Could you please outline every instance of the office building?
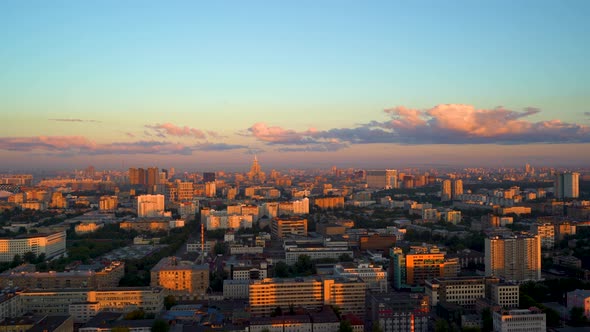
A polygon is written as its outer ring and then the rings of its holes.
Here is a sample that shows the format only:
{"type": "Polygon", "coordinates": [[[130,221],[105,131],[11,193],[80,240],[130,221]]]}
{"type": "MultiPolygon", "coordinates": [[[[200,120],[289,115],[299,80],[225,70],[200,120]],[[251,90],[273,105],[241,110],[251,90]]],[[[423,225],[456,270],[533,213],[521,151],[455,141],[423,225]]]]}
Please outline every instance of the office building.
{"type": "Polygon", "coordinates": [[[310,277],[304,278],[265,279],[251,282],[249,288],[249,308],[252,316],[268,316],[279,306],[284,313],[292,306],[318,312],[325,305],[338,306],[342,314],[354,314],[360,317],[364,317],[365,311],[365,283],[357,279],[329,278],[310,277]]]}
{"type": "Polygon", "coordinates": [[[159,217],[164,216],[165,202],[164,195],[141,195],[137,197],[137,205],[138,217],[142,218],[149,217],[159,217]]]}
{"type": "Polygon", "coordinates": [[[216,173],[214,172],[203,172],[203,181],[204,183],[211,182],[215,182],[216,178],[216,173]]]}
{"type": "Polygon", "coordinates": [[[378,324],[383,332],[428,332],[428,317],[430,310],[428,297],[421,294],[401,293],[388,294],[372,294],[369,298],[369,303],[368,303],[370,315],[373,324],[378,324]]]}
{"type": "Polygon", "coordinates": [[[499,277],[512,282],[520,282],[530,280],[541,280],[541,243],[539,235],[522,234],[507,234],[490,236],[485,239],[485,275],[499,277]]]}
{"type": "Polygon", "coordinates": [[[100,288],[117,287],[124,274],[125,266],[124,262],[115,261],[107,266],[90,269],[61,272],[49,271],[51,272],[38,272],[34,271],[34,265],[32,271],[19,271],[15,269],[4,272],[0,274],[0,287],[5,288],[10,288],[17,287],[25,289],[56,289],[69,288],[67,289],[82,288],[87,289],[100,288]]]}
{"type": "Polygon", "coordinates": [[[30,252],[34,253],[37,257],[42,254],[44,254],[47,260],[61,255],[66,252],[66,231],[48,234],[37,234],[23,235],[12,238],[8,238],[0,239],[0,262],[9,262],[13,261],[15,255],[23,257],[25,253],[30,252]]]}
{"type": "Polygon", "coordinates": [[[367,187],[373,189],[386,189],[397,188],[397,170],[366,170],[366,179],[367,187]]]}
{"type": "Polygon", "coordinates": [[[554,189],[556,198],[560,199],[573,198],[579,198],[579,178],[580,174],[575,172],[565,172],[563,173],[559,173],[555,175],[554,184],[554,189]]]}
{"type": "Polygon", "coordinates": [[[503,310],[493,313],[493,331],[496,332],[529,332],[527,331],[543,332],[547,331],[546,315],[536,308],[532,308],[530,309],[515,309],[507,311],[503,310]]]}
{"type": "Polygon", "coordinates": [[[410,252],[406,254],[399,248],[392,248],[391,253],[393,263],[394,287],[398,289],[416,285],[423,286],[426,280],[435,278],[446,277],[456,277],[460,269],[458,258],[450,259],[445,259],[445,253],[440,251],[436,246],[429,247],[411,247],[410,252]]]}
{"type": "Polygon", "coordinates": [[[165,257],[158,262],[151,270],[151,281],[150,285],[153,287],[162,287],[168,295],[172,295],[177,299],[191,300],[202,299],[206,298],[206,292],[209,287],[209,266],[196,264],[190,261],[182,261],[176,257],[165,257]]]}
{"type": "Polygon", "coordinates": [[[75,289],[35,290],[27,290],[19,294],[22,307],[34,314],[54,315],[71,314],[76,321],[80,319],[79,315],[83,315],[90,318],[100,311],[109,311],[128,312],[139,309],[149,313],[157,314],[164,309],[164,299],[165,295],[161,288],[141,287],[118,287],[116,288],[107,288],[99,290],[75,289]]]}
{"type": "Polygon", "coordinates": [[[331,197],[324,197],[314,198],[314,205],[323,210],[328,209],[335,209],[344,208],[344,197],[340,196],[335,196],[331,197]]]}
{"type": "Polygon", "coordinates": [[[289,235],[302,236],[307,236],[307,219],[298,217],[281,218],[277,217],[272,219],[271,224],[271,232],[274,237],[279,238],[283,238],[289,235]]]}
{"type": "Polygon", "coordinates": [[[531,232],[539,236],[541,243],[541,247],[544,249],[553,249],[555,244],[555,225],[551,223],[544,223],[540,224],[535,224],[531,226],[531,232]]]}
{"type": "Polygon", "coordinates": [[[102,211],[114,211],[117,209],[118,203],[118,197],[116,196],[101,196],[99,202],[99,210],[102,211]]]}

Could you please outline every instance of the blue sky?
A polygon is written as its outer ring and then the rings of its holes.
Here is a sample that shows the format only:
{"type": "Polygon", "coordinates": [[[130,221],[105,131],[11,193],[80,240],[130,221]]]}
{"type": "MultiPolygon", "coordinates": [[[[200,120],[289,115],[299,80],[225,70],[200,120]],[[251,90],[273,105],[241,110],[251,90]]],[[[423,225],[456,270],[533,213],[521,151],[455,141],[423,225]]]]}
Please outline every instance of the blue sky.
{"type": "MultiPolygon", "coordinates": [[[[219,143],[248,146],[237,153],[264,150],[270,159],[282,160],[291,148],[303,145],[301,141],[276,149],[276,141],[262,140],[248,130],[257,122],[301,133],[311,128],[322,130],[352,128],[372,121],[383,122],[390,118],[382,110],[402,106],[425,111],[441,104],[472,104],[476,109],[492,110],[499,106],[518,112],[530,106],[541,110],[525,117],[530,124],[558,119],[570,125],[589,126],[590,72],[589,1],[366,1],[218,1],[214,2],[180,1],[161,2],[149,1],[5,1],[0,4],[0,110],[4,127],[1,137],[12,139],[0,144],[0,155],[19,148],[13,138],[45,136],[83,136],[98,144],[155,140],[144,134],[146,125],[167,123],[216,132],[218,136],[194,144],[219,143]],[[47,119],[84,119],[98,122],[60,122],[47,119]]],[[[587,147],[589,133],[583,128],[574,136],[541,143],[574,143],[587,147]]],[[[353,153],[355,143],[343,140],[349,146],[331,150],[338,161],[353,153]]],[[[67,157],[52,150],[33,149],[57,163],[67,157]]],[[[193,144],[184,137],[162,137],[168,143],[193,144]]],[[[26,162],[32,151],[10,152],[12,157],[26,162]]],[[[490,140],[485,144],[506,144],[505,140],[490,140]]],[[[378,144],[400,144],[397,140],[378,144]]],[[[511,145],[532,143],[511,141],[511,145]]]]}

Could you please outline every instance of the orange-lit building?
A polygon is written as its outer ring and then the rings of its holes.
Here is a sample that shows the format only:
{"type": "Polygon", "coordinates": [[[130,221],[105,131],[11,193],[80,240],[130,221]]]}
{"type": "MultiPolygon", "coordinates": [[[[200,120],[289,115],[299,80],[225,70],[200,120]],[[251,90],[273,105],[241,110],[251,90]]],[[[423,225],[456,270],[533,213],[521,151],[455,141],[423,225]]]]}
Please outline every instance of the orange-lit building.
{"type": "Polygon", "coordinates": [[[61,255],[65,253],[66,245],[66,231],[47,234],[39,234],[18,236],[16,238],[0,239],[0,262],[9,262],[13,260],[15,255],[20,255],[21,257],[28,252],[32,252],[37,256],[38,256],[44,253],[47,259],[61,255]]]}
{"type": "Polygon", "coordinates": [[[414,285],[424,285],[427,279],[446,277],[456,277],[460,270],[459,258],[449,259],[445,258],[445,253],[440,251],[436,246],[431,247],[411,247],[410,252],[404,255],[400,248],[394,248],[390,251],[392,255],[394,287],[398,289],[414,285]]]}
{"type": "Polygon", "coordinates": [[[271,226],[271,231],[273,236],[279,238],[283,238],[288,235],[307,236],[307,225],[308,227],[307,219],[303,218],[296,217],[282,218],[277,217],[272,219],[271,226]]]}
{"type": "Polygon", "coordinates": [[[319,207],[321,209],[332,209],[343,208],[344,206],[344,197],[340,196],[334,196],[336,197],[331,197],[315,198],[314,201],[314,205],[319,207]]]}
{"type": "Polygon", "coordinates": [[[163,287],[167,293],[174,296],[178,299],[186,299],[190,300],[199,299],[204,299],[209,285],[209,269],[208,265],[198,265],[189,261],[182,261],[176,257],[165,257],[157,263],[151,271],[151,287],[163,287]]]}
{"type": "Polygon", "coordinates": [[[359,238],[360,250],[381,250],[387,252],[390,248],[394,246],[396,242],[396,235],[384,235],[374,234],[372,235],[364,235],[359,238]]]}
{"type": "Polygon", "coordinates": [[[249,289],[249,308],[252,316],[268,316],[279,306],[284,313],[292,306],[318,312],[325,305],[337,305],[342,314],[354,314],[360,317],[364,317],[365,311],[365,297],[366,287],[365,283],[357,279],[346,279],[342,278],[324,279],[315,277],[311,278],[277,279],[267,279],[251,282],[249,289]]]}
{"type": "Polygon", "coordinates": [[[167,231],[169,228],[169,221],[165,220],[140,220],[138,221],[125,221],[120,223],[119,226],[121,229],[128,230],[133,230],[141,232],[152,232],[167,231]]]}
{"type": "Polygon", "coordinates": [[[117,287],[124,274],[125,266],[124,262],[112,262],[109,266],[105,267],[98,271],[89,270],[85,271],[80,271],[58,272],[53,271],[49,272],[14,272],[8,271],[0,274],[0,287],[4,288],[11,287],[17,287],[27,289],[51,289],[74,288],[86,288],[84,289],[94,288],[117,287]]]}

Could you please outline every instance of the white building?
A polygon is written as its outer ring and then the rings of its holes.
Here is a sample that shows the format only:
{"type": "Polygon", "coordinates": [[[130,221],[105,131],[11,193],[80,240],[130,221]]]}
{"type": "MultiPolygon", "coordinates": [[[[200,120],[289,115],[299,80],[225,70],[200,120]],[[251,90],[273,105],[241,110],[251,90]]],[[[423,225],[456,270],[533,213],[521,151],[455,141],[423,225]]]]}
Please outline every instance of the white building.
{"type": "Polygon", "coordinates": [[[496,332],[547,332],[546,321],[546,315],[536,308],[532,308],[532,310],[526,309],[517,309],[508,311],[494,312],[493,315],[493,331],[496,332]]]}
{"type": "Polygon", "coordinates": [[[205,217],[205,227],[207,230],[226,229],[252,228],[253,218],[253,214],[233,214],[229,215],[226,211],[211,211],[210,214],[205,217]]]}
{"type": "Polygon", "coordinates": [[[249,298],[249,288],[250,280],[229,280],[223,280],[223,295],[224,299],[245,299],[249,298]]]}
{"type": "Polygon", "coordinates": [[[37,256],[38,256],[44,253],[47,259],[55,257],[64,254],[66,250],[66,231],[47,234],[34,234],[21,236],[10,239],[0,239],[0,262],[9,262],[13,260],[15,255],[20,255],[21,257],[28,252],[32,252],[37,256]]]}
{"type": "Polygon", "coordinates": [[[347,278],[359,278],[367,284],[368,289],[380,292],[387,292],[387,273],[382,267],[375,267],[366,263],[362,263],[355,267],[341,265],[343,264],[338,264],[334,266],[334,275],[347,278]]]}
{"type": "Polygon", "coordinates": [[[141,195],[137,197],[137,201],[138,217],[160,217],[164,216],[165,202],[165,195],[141,195]]]}

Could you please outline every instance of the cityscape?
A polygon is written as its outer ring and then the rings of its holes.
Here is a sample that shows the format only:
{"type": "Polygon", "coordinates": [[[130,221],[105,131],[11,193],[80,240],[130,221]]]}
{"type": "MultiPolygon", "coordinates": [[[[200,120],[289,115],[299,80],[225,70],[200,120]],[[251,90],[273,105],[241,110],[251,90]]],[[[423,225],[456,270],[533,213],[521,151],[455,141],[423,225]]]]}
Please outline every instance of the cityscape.
{"type": "Polygon", "coordinates": [[[262,2],[141,1],[61,2],[0,2],[0,168],[0,332],[432,332],[590,332],[590,85],[589,2],[583,1],[374,1],[262,2]]]}

